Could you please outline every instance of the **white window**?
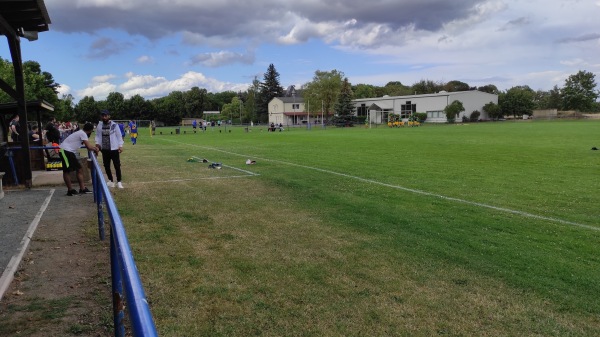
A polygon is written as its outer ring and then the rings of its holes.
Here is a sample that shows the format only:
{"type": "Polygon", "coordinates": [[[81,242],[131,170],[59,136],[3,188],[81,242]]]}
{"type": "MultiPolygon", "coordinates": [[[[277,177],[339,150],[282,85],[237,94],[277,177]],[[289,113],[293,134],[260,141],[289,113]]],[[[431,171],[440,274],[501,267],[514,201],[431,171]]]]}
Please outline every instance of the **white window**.
{"type": "Polygon", "coordinates": [[[445,116],[445,115],[444,111],[427,111],[427,118],[444,118],[445,116]]]}

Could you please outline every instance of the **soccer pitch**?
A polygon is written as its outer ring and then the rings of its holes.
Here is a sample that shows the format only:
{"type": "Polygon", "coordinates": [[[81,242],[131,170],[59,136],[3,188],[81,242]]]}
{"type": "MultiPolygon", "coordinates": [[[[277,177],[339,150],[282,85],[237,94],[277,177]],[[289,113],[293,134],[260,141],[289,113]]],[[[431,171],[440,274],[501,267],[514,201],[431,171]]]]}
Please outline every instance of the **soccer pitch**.
{"type": "Polygon", "coordinates": [[[127,145],[122,156],[125,188],[114,192],[159,329],[162,336],[199,335],[301,335],[545,335],[597,335],[600,331],[598,294],[600,290],[598,200],[600,153],[589,149],[600,144],[600,123],[592,121],[515,122],[447,125],[427,125],[415,128],[331,128],[295,129],[272,133],[256,127],[247,132],[241,127],[193,133],[190,127],[175,135],[171,129],[159,129],[153,138],[141,131],[137,146],[127,145]],[[208,168],[209,163],[221,163],[221,169],[208,168]],[[255,165],[246,165],[246,159],[255,160],[255,165]]]}

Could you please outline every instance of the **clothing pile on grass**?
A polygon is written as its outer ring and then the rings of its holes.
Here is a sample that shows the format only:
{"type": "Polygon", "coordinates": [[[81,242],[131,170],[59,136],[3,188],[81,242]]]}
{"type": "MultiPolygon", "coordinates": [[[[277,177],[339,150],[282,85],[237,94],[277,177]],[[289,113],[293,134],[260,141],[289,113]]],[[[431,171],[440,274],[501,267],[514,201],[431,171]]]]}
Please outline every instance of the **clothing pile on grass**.
{"type": "Polygon", "coordinates": [[[187,159],[187,162],[200,163],[198,162],[207,163],[208,161],[208,160],[203,158],[191,157],[187,159]]]}
{"type": "MultiPolygon", "coordinates": [[[[187,159],[187,162],[196,163],[207,163],[210,161],[206,160],[208,159],[195,157],[191,157],[187,159]]],[[[215,169],[221,169],[222,167],[222,163],[214,162],[210,164],[209,163],[208,168],[215,169]]]]}

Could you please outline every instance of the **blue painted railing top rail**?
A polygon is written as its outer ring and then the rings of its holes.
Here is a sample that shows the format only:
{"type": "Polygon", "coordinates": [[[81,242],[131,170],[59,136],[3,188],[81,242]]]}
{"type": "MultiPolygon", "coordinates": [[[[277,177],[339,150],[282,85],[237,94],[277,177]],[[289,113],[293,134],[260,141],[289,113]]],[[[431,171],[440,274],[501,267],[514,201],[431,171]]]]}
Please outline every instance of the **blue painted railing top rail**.
{"type": "Polygon", "coordinates": [[[127,305],[133,336],[142,336],[147,337],[158,336],[155,325],[136,265],[134,260],[124,227],[116,206],[94,153],[90,151],[88,155],[91,160],[91,170],[94,198],[98,208],[98,222],[100,239],[104,241],[104,223],[103,200],[105,201],[106,210],[111,222],[110,230],[111,258],[111,270],[112,282],[115,335],[119,337],[125,336],[124,315],[125,302],[127,305]]]}

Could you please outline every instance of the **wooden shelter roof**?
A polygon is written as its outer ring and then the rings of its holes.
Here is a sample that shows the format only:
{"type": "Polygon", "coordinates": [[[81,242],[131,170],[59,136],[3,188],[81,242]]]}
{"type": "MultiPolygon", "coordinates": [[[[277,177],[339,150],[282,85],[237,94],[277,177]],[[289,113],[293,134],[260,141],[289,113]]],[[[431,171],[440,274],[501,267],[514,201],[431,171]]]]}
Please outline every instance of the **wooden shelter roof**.
{"type": "Polygon", "coordinates": [[[9,27],[20,36],[23,36],[23,32],[43,32],[49,30],[49,25],[51,22],[45,4],[43,0],[0,0],[0,35],[6,35],[11,33],[5,30],[9,27]]]}

